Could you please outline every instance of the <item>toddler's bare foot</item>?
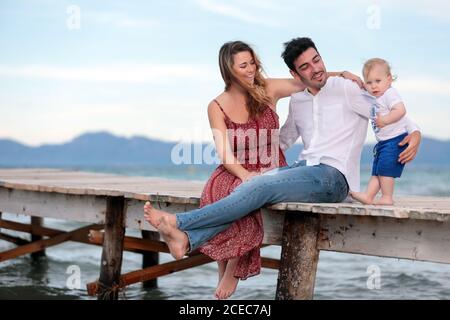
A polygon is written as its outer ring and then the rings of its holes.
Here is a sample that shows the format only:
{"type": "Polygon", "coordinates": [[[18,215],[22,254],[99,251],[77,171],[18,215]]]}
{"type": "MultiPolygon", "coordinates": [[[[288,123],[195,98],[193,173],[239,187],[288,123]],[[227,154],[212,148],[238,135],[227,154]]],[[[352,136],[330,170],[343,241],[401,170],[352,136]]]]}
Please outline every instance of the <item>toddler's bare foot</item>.
{"type": "Polygon", "coordinates": [[[364,204],[373,204],[373,198],[370,198],[366,193],[360,192],[352,192],[351,194],[352,198],[353,198],[358,201],[364,204]]]}
{"type": "Polygon", "coordinates": [[[382,196],[382,197],[373,203],[376,205],[392,205],[394,204],[393,199],[391,196],[382,196]]]}

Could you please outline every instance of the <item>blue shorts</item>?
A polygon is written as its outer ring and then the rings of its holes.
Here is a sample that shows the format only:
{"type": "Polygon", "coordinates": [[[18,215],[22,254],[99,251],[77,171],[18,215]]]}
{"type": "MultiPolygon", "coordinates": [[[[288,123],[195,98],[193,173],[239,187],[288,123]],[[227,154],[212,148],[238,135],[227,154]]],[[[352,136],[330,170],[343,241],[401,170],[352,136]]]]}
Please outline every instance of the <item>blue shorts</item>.
{"type": "Polygon", "coordinates": [[[396,137],[383,141],[378,142],[373,149],[374,153],[374,159],[372,169],[372,176],[381,176],[397,178],[401,176],[404,166],[405,165],[398,162],[399,154],[405,150],[408,144],[399,147],[398,143],[402,141],[407,135],[407,132],[396,137]]]}

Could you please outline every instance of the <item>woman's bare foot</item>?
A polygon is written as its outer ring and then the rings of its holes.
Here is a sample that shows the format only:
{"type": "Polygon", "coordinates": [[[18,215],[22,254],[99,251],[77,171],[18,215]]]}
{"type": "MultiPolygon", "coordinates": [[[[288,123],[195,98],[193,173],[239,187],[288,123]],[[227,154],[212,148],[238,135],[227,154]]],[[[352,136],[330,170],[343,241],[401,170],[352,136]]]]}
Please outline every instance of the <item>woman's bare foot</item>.
{"type": "Polygon", "coordinates": [[[393,199],[391,196],[382,196],[380,199],[374,202],[375,205],[392,205],[394,204],[393,199]]]}
{"type": "Polygon", "coordinates": [[[153,227],[158,228],[158,227],[163,216],[169,214],[165,212],[154,208],[149,201],[147,201],[144,206],[144,219],[152,225],[153,227]]]}
{"type": "Polygon", "coordinates": [[[217,261],[218,265],[218,276],[219,274],[218,285],[219,285],[224,275],[226,269],[227,263],[229,261],[225,260],[223,261],[217,261]]]}
{"type": "Polygon", "coordinates": [[[364,204],[373,204],[373,198],[370,198],[366,193],[360,192],[352,192],[351,194],[352,198],[353,198],[358,201],[364,204]]]}
{"type": "Polygon", "coordinates": [[[189,246],[188,238],[186,234],[177,228],[176,223],[176,219],[175,215],[156,209],[152,206],[150,202],[146,202],[144,206],[144,216],[145,220],[149,222],[152,226],[156,228],[163,238],[166,243],[168,247],[170,252],[175,259],[182,259],[188,250],[189,246]]]}
{"type": "Polygon", "coordinates": [[[215,297],[220,300],[227,299],[235,292],[239,279],[234,276],[238,261],[238,257],[233,259],[229,260],[226,266],[225,272],[215,292],[215,297]]]}
{"type": "Polygon", "coordinates": [[[176,216],[166,213],[161,217],[158,229],[158,231],[167,245],[171,254],[174,258],[178,260],[183,258],[189,249],[189,243],[187,235],[182,231],[177,228],[176,223],[176,216]]]}

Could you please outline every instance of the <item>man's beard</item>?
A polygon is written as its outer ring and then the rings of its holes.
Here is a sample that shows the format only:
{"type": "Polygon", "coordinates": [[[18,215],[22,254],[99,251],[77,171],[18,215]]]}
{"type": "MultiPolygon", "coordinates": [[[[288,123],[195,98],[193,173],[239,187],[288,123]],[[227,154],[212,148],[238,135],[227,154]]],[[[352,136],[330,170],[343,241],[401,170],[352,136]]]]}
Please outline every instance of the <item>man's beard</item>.
{"type": "Polygon", "coordinates": [[[324,87],[327,81],[328,76],[327,75],[326,71],[322,71],[324,72],[324,78],[321,82],[317,82],[310,80],[304,79],[306,78],[301,77],[302,82],[308,87],[312,87],[316,89],[320,89],[324,87]]]}

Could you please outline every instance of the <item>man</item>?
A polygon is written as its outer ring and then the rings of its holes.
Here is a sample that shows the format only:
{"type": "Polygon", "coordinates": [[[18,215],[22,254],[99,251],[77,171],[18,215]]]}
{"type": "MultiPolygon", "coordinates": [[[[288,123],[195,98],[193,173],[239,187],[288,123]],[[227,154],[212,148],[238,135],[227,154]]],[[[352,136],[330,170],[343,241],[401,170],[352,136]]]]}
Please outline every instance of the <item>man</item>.
{"type": "MultiPolygon", "coordinates": [[[[356,84],[340,77],[328,78],[325,66],[315,44],[308,38],[296,38],[285,44],[285,49],[282,56],[293,77],[301,80],[308,88],[304,91],[292,95],[288,119],[281,131],[281,147],[285,149],[291,145],[301,136],[305,147],[300,156],[300,161],[289,167],[285,167],[253,178],[237,187],[230,195],[212,204],[199,209],[174,215],[154,209],[148,201],[144,207],[146,220],[156,227],[166,242],[172,255],[177,259],[181,259],[188,251],[193,251],[218,233],[229,227],[232,222],[267,204],[283,202],[341,202],[346,198],[350,190],[359,191],[359,164],[363,145],[365,140],[371,108],[371,104],[356,84]]],[[[410,144],[400,156],[399,161],[408,162],[415,158],[420,142],[420,133],[412,122],[408,121],[406,130],[410,133],[400,144],[410,144]]]]}

